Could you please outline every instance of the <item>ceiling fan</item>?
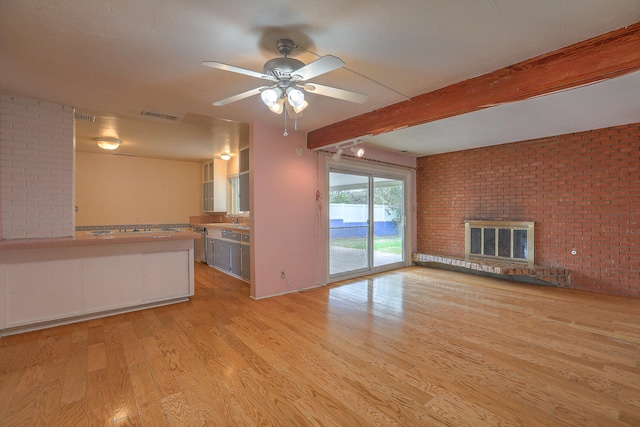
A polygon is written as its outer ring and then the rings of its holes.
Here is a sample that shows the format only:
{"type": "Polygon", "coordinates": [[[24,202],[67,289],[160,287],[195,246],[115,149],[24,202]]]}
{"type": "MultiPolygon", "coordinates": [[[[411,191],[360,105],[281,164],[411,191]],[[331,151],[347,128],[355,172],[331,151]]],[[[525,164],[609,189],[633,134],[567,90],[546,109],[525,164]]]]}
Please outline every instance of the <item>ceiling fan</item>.
{"type": "Polygon", "coordinates": [[[203,61],[202,65],[261,79],[271,83],[267,86],[261,86],[212,103],[215,106],[223,106],[255,95],[260,94],[263,101],[271,111],[281,114],[287,107],[297,114],[306,108],[308,104],[304,97],[304,91],[356,103],[365,103],[369,97],[363,94],[333,87],[308,82],[308,80],[342,67],[346,64],[339,58],[331,55],[326,55],[306,65],[299,60],[288,57],[296,46],[291,39],[278,39],[277,48],[282,57],[269,60],[264,64],[263,73],[258,72],[214,61],[203,61]]]}

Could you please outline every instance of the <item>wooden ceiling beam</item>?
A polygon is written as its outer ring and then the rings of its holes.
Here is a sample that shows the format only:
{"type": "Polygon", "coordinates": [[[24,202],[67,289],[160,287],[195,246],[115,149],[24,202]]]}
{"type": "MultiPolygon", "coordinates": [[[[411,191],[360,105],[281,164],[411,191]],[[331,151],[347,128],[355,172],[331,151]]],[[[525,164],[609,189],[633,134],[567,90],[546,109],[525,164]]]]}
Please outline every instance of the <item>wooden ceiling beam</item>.
{"type": "Polygon", "coordinates": [[[310,132],[307,137],[307,148],[314,149],[325,147],[343,141],[370,134],[376,135],[398,129],[417,125],[475,111],[504,103],[524,100],[529,98],[620,76],[640,69],[640,22],[524,61],[507,67],[384,107],[310,132]]]}

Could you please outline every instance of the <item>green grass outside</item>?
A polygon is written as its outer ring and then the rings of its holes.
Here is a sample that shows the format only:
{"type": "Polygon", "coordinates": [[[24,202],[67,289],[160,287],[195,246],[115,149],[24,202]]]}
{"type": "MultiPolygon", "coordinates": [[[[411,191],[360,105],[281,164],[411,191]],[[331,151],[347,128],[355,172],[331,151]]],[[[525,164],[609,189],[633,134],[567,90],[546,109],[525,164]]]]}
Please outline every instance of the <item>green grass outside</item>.
{"type": "MultiPolygon", "coordinates": [[[[396,254],[402,254],[402,239],[399,237],[374,237],[374,251],[384,252],[396,254]]],[[[345,238],[341,239],[330,239],[330,245],[333,246],[365,250],[367,242],[366,239],[360,238],[345,238]]]]}

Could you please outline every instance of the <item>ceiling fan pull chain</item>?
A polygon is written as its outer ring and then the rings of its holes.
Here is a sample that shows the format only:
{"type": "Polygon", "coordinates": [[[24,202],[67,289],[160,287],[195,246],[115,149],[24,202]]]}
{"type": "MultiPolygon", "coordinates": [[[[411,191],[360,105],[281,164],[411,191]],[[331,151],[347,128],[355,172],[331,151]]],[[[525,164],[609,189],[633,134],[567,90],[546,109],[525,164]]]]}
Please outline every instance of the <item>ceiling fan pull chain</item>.
{"type": "Polygon", "coordinates": [[[283,134],[285,137],[288,136],[287,127],[287,109],[285,106],[284,111],[284,132],[283,134]]]}

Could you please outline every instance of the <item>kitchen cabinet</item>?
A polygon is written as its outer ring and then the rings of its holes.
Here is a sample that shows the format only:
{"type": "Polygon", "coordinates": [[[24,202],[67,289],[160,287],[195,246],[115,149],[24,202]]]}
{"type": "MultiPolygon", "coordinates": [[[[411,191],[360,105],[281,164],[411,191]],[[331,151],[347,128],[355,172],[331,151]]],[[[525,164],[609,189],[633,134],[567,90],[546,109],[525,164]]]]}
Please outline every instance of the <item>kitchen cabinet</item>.
{"type": "Polygon", "coordinates": [[[239,173],[238,177],[239,181],[238,201],[239,211],[244,212],[250,212],[250,179],[249,181],[250,174],[249,163],[250,159],[249,148],[247,147],[239,150],[239,173]]]}
{"type": "Polygon", "coordinates": [[[250,259],[249,250],[250,238],[248,233],[241,233],[233,230],[215,229],[208,229],[209,238],[212,242],[213,250],[212,261],[209,266],[246,281],[250,281],[250,259]]]}
{"type": "Polygon", "coordinates": [[[226,272],[230,272],[230,262],[231,257],[230,252],[230,242],[226,240],[218,239],[214,239],[215,250],[214,255],[213,265],[217,268],[226,272]]]}
{"type": "Polygon", "coordinates": [[[236,276],[240,276],[240,278],[242,274],[241,253],[241,244],[238,242],[230,242],[230,265],[231,273],[236,276]]]}
{"type": "Polygon", "coordinates": [[[250,270],[250,254],[249,235],[242,234],[242,240],[243,244],[240,245],[241,253],[241,263],[242,267],[241,276],[244,280],[250,282],[251,278],[250,270]]]}
{"type": "Polygon", "coordinates": [[[193,264],[193,241],[188,239],[131,242],[131,238],[120,243],[113,238],[93,244],[60,246],[47,246],[1,251],[0,264],[0,334],[21,332],[150,307],[185,301],[194,293],[193,264]]]}
{"type": "Polygon", "coordinates": [[[212,238],[206,237],[207,253],[206,261],[207,265],[212,266],[213,266],[214,260],[214,254],[215,248],[214,239],[212,238]]]}
{"type": "Polygon", "coordinates": [[[250,191],[249,176],[249,172],[239,174],[239,185],[238,204],[240,212],[250,212],[250,191]]]}
{"type": "Polygon", "coordinates": [[[226,161],[219,159],[215,159],[202,165],[202,208],[204,212],[227,212],[227,165],[226,161]]]}

